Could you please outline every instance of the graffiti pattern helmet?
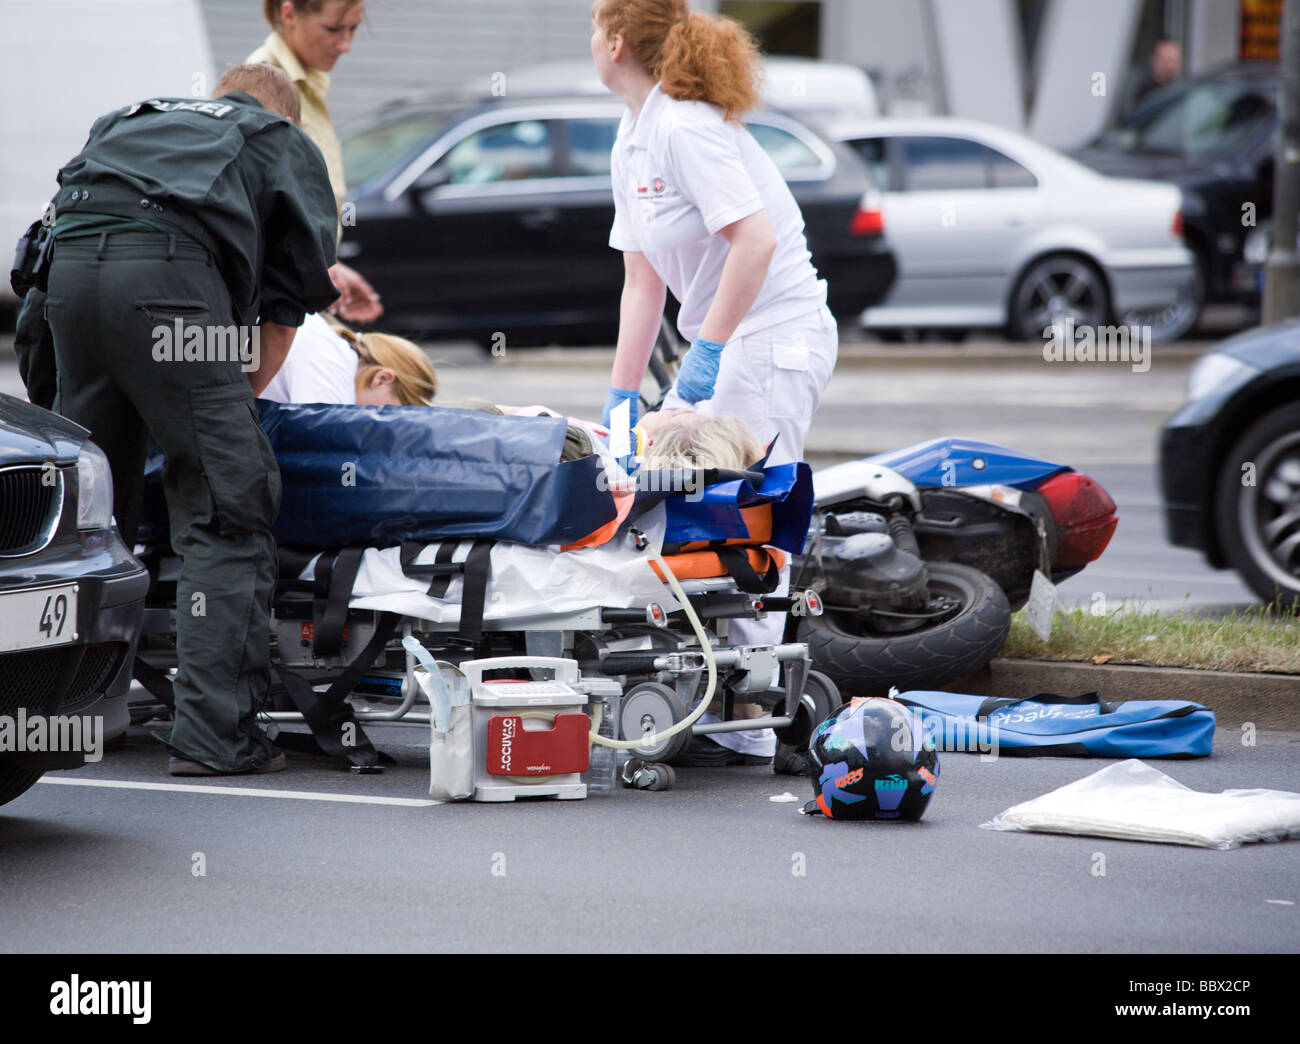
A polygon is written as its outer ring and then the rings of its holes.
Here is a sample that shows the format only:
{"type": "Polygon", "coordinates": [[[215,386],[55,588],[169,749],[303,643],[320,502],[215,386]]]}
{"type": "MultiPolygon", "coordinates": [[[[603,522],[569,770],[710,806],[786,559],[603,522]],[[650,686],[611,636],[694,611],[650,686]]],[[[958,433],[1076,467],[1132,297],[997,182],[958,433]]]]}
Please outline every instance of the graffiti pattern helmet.
{"type": "Polygon", "coordinates": [[[809,745],[808,770],[815,798],[802,809],[807,814],[821,813],[833,819],[921,819],[938,779],[939,766],[933,736],[928,735],[916,714],[898,702],[883,698],[854,698],[831,715],[815,729],[809,745]]]}

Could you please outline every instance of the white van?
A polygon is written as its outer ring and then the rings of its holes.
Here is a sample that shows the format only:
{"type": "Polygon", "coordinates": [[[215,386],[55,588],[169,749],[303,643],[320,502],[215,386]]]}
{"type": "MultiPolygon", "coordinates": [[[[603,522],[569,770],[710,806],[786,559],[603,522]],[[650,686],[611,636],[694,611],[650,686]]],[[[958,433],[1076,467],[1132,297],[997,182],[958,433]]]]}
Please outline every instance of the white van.
{"type": "MultiPolygon", "coordinates": [[[[153,96],[207,97],[215,83],[212,55],[198,0],[0,0],[0,151],[0,259],[6,273],[17,240],[57,191],[56,172],[80,150],[95,119],[112,109],[153,96]]],[[[0,280],[0,303],[14,303],[6,277],[0,280]]]]}

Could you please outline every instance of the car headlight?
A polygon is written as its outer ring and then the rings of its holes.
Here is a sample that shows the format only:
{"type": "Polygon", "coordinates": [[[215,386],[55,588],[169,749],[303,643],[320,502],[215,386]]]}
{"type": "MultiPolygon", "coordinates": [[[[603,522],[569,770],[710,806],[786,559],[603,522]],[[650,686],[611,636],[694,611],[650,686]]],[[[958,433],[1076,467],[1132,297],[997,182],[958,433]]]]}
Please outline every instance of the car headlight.
{"type": "Polygon", "coordinates": [[[1214,394],[1227,394],[1246,383],[1258,373],[1258,369],[1231,356],[1219,353],[1210,353],[1199,359],[1190,372],[1188,383],[1188,399],[1193,402],[1214,394]]]}
{"type": "Polygon", "coordinates": [[[110,466],[106,456],[94,443],[87,442],[82,446],[77,463],[78,485],[78,529],[85,530],[110,528],[112,524],[113,486],[110,466]]]}

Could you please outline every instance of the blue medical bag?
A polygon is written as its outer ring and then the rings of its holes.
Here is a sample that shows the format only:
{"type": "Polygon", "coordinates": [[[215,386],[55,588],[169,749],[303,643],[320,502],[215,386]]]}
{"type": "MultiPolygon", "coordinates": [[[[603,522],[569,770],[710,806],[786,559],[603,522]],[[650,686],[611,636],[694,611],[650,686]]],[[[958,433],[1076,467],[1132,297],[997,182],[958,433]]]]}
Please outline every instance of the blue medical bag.
{"type": "Polygon", "coordinates": [[[992,750],[1009,755],[1132,758],[1204,757],[1211,753],[1215,718],[1212,710],[1193,702],[1172,700],[1105,703],[1096,691],[1077,696],[1043,694],[1017,699],[934,691],[912,691],[893,697],[916,712],[940,749],[992,750]]]}

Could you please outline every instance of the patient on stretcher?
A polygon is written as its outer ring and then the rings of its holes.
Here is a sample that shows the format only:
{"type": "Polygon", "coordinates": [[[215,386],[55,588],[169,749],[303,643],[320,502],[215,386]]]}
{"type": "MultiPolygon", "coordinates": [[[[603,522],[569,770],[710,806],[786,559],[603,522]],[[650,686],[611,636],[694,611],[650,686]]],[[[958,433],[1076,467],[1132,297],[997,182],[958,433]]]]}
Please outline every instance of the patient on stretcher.
{"type": "MultiPolygon", "coordinates": [[[[421,348],[407,339],[380,333],[359,334],[321,315],[307,315],[280,370],[261,396],[275,402],[377,405],[433,405],[438,387],[436,371],[421,348]]],[[[762,448],[749,425],[737,417],[709,417],[685,409],[646,414],[633,434],[639,438],[642,468],[720,468],[736,470],[748,467],[762,458],[762,448]]],[[[570,417],[560,461],[581,459],[595,451],[594,439],[608,436],[602,426],[570,417]]],[[[508,406],[475,398],[438,402],[442,406],[506,415],[559,415],[545,408],[508,406]]]]}

